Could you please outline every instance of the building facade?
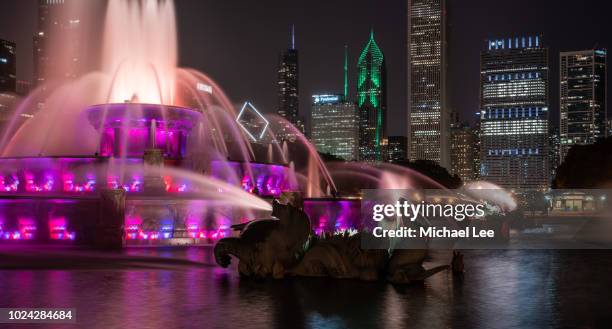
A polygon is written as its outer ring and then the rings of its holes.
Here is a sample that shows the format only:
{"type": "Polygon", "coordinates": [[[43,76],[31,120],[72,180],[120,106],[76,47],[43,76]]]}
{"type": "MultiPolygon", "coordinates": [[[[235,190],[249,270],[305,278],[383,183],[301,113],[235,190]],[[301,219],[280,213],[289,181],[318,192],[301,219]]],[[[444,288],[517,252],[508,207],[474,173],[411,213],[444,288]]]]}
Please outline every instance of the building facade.
{"type": "Polygon", "coordinates": [[[550,180],[553,181],[556,175],[556,171],[561,163],[560,148],[560,140],[559,127],[552,125],[549,128],[549,160],[550,176],[550,180]]]}
{"type": "Polygon", "coordinates": [[[311,126],[311,140],[318,152],[330,154],[348,161],[355,160],[358,158],[358,122],[355,104],[351,102],[345,101],[343,95],[337,94],[312,95],[311,126]]]}
{"type": "Polygon", "coordinates": [[[598,139],[606,136],[606,122],[607,118],[606,111],[606,88],[607,52],[603,49],[593,49],[581,51],[560,52],[560,162],[562,162],[570,148],[574,145],[581,145],[592,144],[598,139]]]}
{"type": "Polygon", "coordinates": [[[478,179],[474,169],[476,166],[475,161],[478,156],[477,145],[477,131],[465,123],[456,122],[451,125],[451,164],[450,173],[459,176],[464,183],[478,179]]]}
{"type": "Polygon", "coordinates": [[[278,114],[294,126],[303,132],[303,122],[299,115],[299,76],[298,53],[295,44],[295,30],[292,25],[291,31],[289,48],[279,55],[278,78],[278,114]]]}
{"type": "Polygon", "coordinates": [[[387,146],[387,161],[391,163],[396,163],[408,160],[407,151],[407,136],[389,136],[387,146]]]}
{"type": "Polygon", "coordinates": [[[374,38],[374,33],[372,29],[369,39],[359,57],[357,67],[358,72],[357,91],[357,103],[359,119],[359,159],[363,161],[384,161],[384,142],[387,133],[386,124],[386,71],[384,55],[378,46],[374,38]]]}
{"type": "Polygon", "coordinates": [[[17,83],[16,74],[16,43],[6,40],[0,39],[0,92],[16,92],[17,83]]]}
{"type": "Polygon", "coordinates": [[[491,40],[487,40],[486,48],[481,53],[480,122],[481,152],[481,178],[506,188],[519,189],[543,189],[549,186],[549,144],[548,135],[549,97],[548,93],[549,85],[548,48],[544,47],[541,35],[533,35],[491,40]]]}
{"type": "Polygon", "coordinates": [[[86,72],[85,63],[90,54],[90,47],[93,43],[87,44],[84,39],[88,39],[82,27],[82,19],[84,15],[84,2],[76,0],[38,0],[38,33],[33,37],[34,55],[34,84],[39,85],[49,80],[64,79],[73,79],[86,72]]]}
{"type": "Polygon", "coordinates": [[[447,52],[446,27],[447,23],[446,0],[408,0],[408,95],[409,113],[408,117],[409,137],[409,150],[410,158],[414,160],[431,160],[449,169],[450,161],[449,143],[450,137],[450,114],[446,99],[447,52]]]}

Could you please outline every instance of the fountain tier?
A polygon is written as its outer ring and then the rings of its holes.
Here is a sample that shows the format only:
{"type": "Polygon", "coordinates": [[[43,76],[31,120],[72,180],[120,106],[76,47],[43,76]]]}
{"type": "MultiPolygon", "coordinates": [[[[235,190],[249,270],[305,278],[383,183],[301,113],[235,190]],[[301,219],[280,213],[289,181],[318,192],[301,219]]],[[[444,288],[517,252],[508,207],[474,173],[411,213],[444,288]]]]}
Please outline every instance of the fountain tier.
{"type": "Polygon", "coordinates": [[[112,104],[95,105],[87,109],[87,115],[90,122],[101,135],[100,144],[100,156],[127,157],[142,156],[146,148],[158,148],[162,150],[166,158],[181,159],[185,157],[187,138],[195,123],[200,121],[202,116],[199,112],[183,107],[149,104],[120,103],[112,104]]]}

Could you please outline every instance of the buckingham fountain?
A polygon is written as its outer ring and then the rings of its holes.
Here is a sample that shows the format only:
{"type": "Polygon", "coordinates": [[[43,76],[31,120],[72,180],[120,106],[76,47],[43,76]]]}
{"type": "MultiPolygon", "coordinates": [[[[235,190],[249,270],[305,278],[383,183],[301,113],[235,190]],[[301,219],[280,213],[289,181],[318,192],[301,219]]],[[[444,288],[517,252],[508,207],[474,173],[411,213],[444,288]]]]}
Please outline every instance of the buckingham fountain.
{"type": "Polygon", "coordinates": [[[389,164],[342,163],[326,166],[308,140],[282,118],[262,115],[249,103],[237,107],[213,79],[201,72],[177,66],[177,35],[173,1],[138,1],[110,0],[107,7],[101,68],[72,81],[44,85],[33,91],[18,104],[0,141],[0,243],[57,242],[119,247],[127,245],[189,245],[214,244],[217,240],[234,235],[230,227],[257,218],[270,216],[273,199],[299,197],[301,207],[309,216],[313,232],[317,234],[359,229],[360,189],[443,188],[440,184],[413,170],[389,164]],[[275,137],[281,131],[296,137],[290,146],[275,137]]]}

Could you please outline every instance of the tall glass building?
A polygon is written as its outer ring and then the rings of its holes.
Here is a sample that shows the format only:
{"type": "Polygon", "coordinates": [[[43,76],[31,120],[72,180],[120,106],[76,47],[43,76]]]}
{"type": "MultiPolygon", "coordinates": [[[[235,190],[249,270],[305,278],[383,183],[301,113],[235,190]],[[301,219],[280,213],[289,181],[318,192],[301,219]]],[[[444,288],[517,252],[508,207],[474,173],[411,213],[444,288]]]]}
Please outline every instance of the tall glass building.
{"type": "Polygon", "coordinates": [[[593,49],[581,51],[560,52],[560,151],[561,163],[573,145],[579,145],[592,144],[598,139],[606,136],[606,86],[607,52],[603,49],[593,49]]]}
{"type": "Polygon", "coordinates": [[[89,37],[82,28],[82,21],[85,10],[82,1],[74,0],[38,0],[38,33],[33,37],[34,55],[34,77],[37,86],[49,80],[60,79],[73,79],[84,73],[85,68],[93,43],[87,43],[89,37]]]}
{"type": "Polygon", "coordinates": [[[359,57],[357,67],[358,72],[357,91],[357,103],[359,119],[359,159],[363,161],[384,161],[383,141],[386,137],[386,72],[384,55],[376,43],[374,37],[374,33],[372,29],[369,39],[359,57]]]}
{"type": "Polygon", "coordinates": [[[450,112],[446,102],[446,72],[447,64],[446,19],[446,0],[408,0],[408,95],[409,113],[408,118],[410,159],[432,160],[444,167],[450,168],[450,112]]]}
{"type": "Polygon", "coordinates": [[[0,92],[16,92],[16,44],[13,42],[1,39],[0,40],[0,92]]]}
{"type": "Polygon", "coordinates": [[[298,57],[298,51],[295,45],[295,30],[292,25],[291,31],[289,48],[282,52],[279,56],[278,79],[278,114],[287,120],[296,127],[300,127],[298,89],[299,74],[298,57]]]}
{"type": "Polygon", "coordinates": [[[541,189],[549,186],[549,152],[548,148],[549,84],[548,49],[544,46],[540,35],[487,40],[486,48],[481,53],[480,124],[481,148],[481,178],[506,188],[527,189],[541,189]]]}
{"type": "Polygon", "coordinates": [[[355,104],[344,100],[343,95],[337,94],[326,94],[324,95],[313,95],[312,100],[311,123],[311,139],[317,150],[322,153],[327,153],[349,161],[357,159],[358,134],[357,117],[355,108],[355,104]]]}

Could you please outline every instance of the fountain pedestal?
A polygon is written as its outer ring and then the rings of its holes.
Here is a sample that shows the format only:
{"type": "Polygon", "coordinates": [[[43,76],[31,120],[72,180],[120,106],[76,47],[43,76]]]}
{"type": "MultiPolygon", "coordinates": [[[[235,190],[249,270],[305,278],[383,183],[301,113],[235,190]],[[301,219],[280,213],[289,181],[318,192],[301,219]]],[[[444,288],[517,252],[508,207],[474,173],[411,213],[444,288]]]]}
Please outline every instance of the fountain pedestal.
{"type": "Polygon", "coordinates": [[[144,163],[143,188],[144,192],[149,193],[156,193],[165,192],[166,188],[165,183],[162,177],[161,170],[163,167],[164,159],[163,155],[162,150],[155,148],[148,148],[150,149],[145,149],[143,157],[144,163]]]}
{"type": "Polygon", "coordinates": [[[124,189],[105,189],[100,192],[99,215],[96,224],[94,244],[96,247],[104,249],[121,249],[125,244],[125,231],[124,227],[125,215],[125,205],[126,193],[124,189]]]}

